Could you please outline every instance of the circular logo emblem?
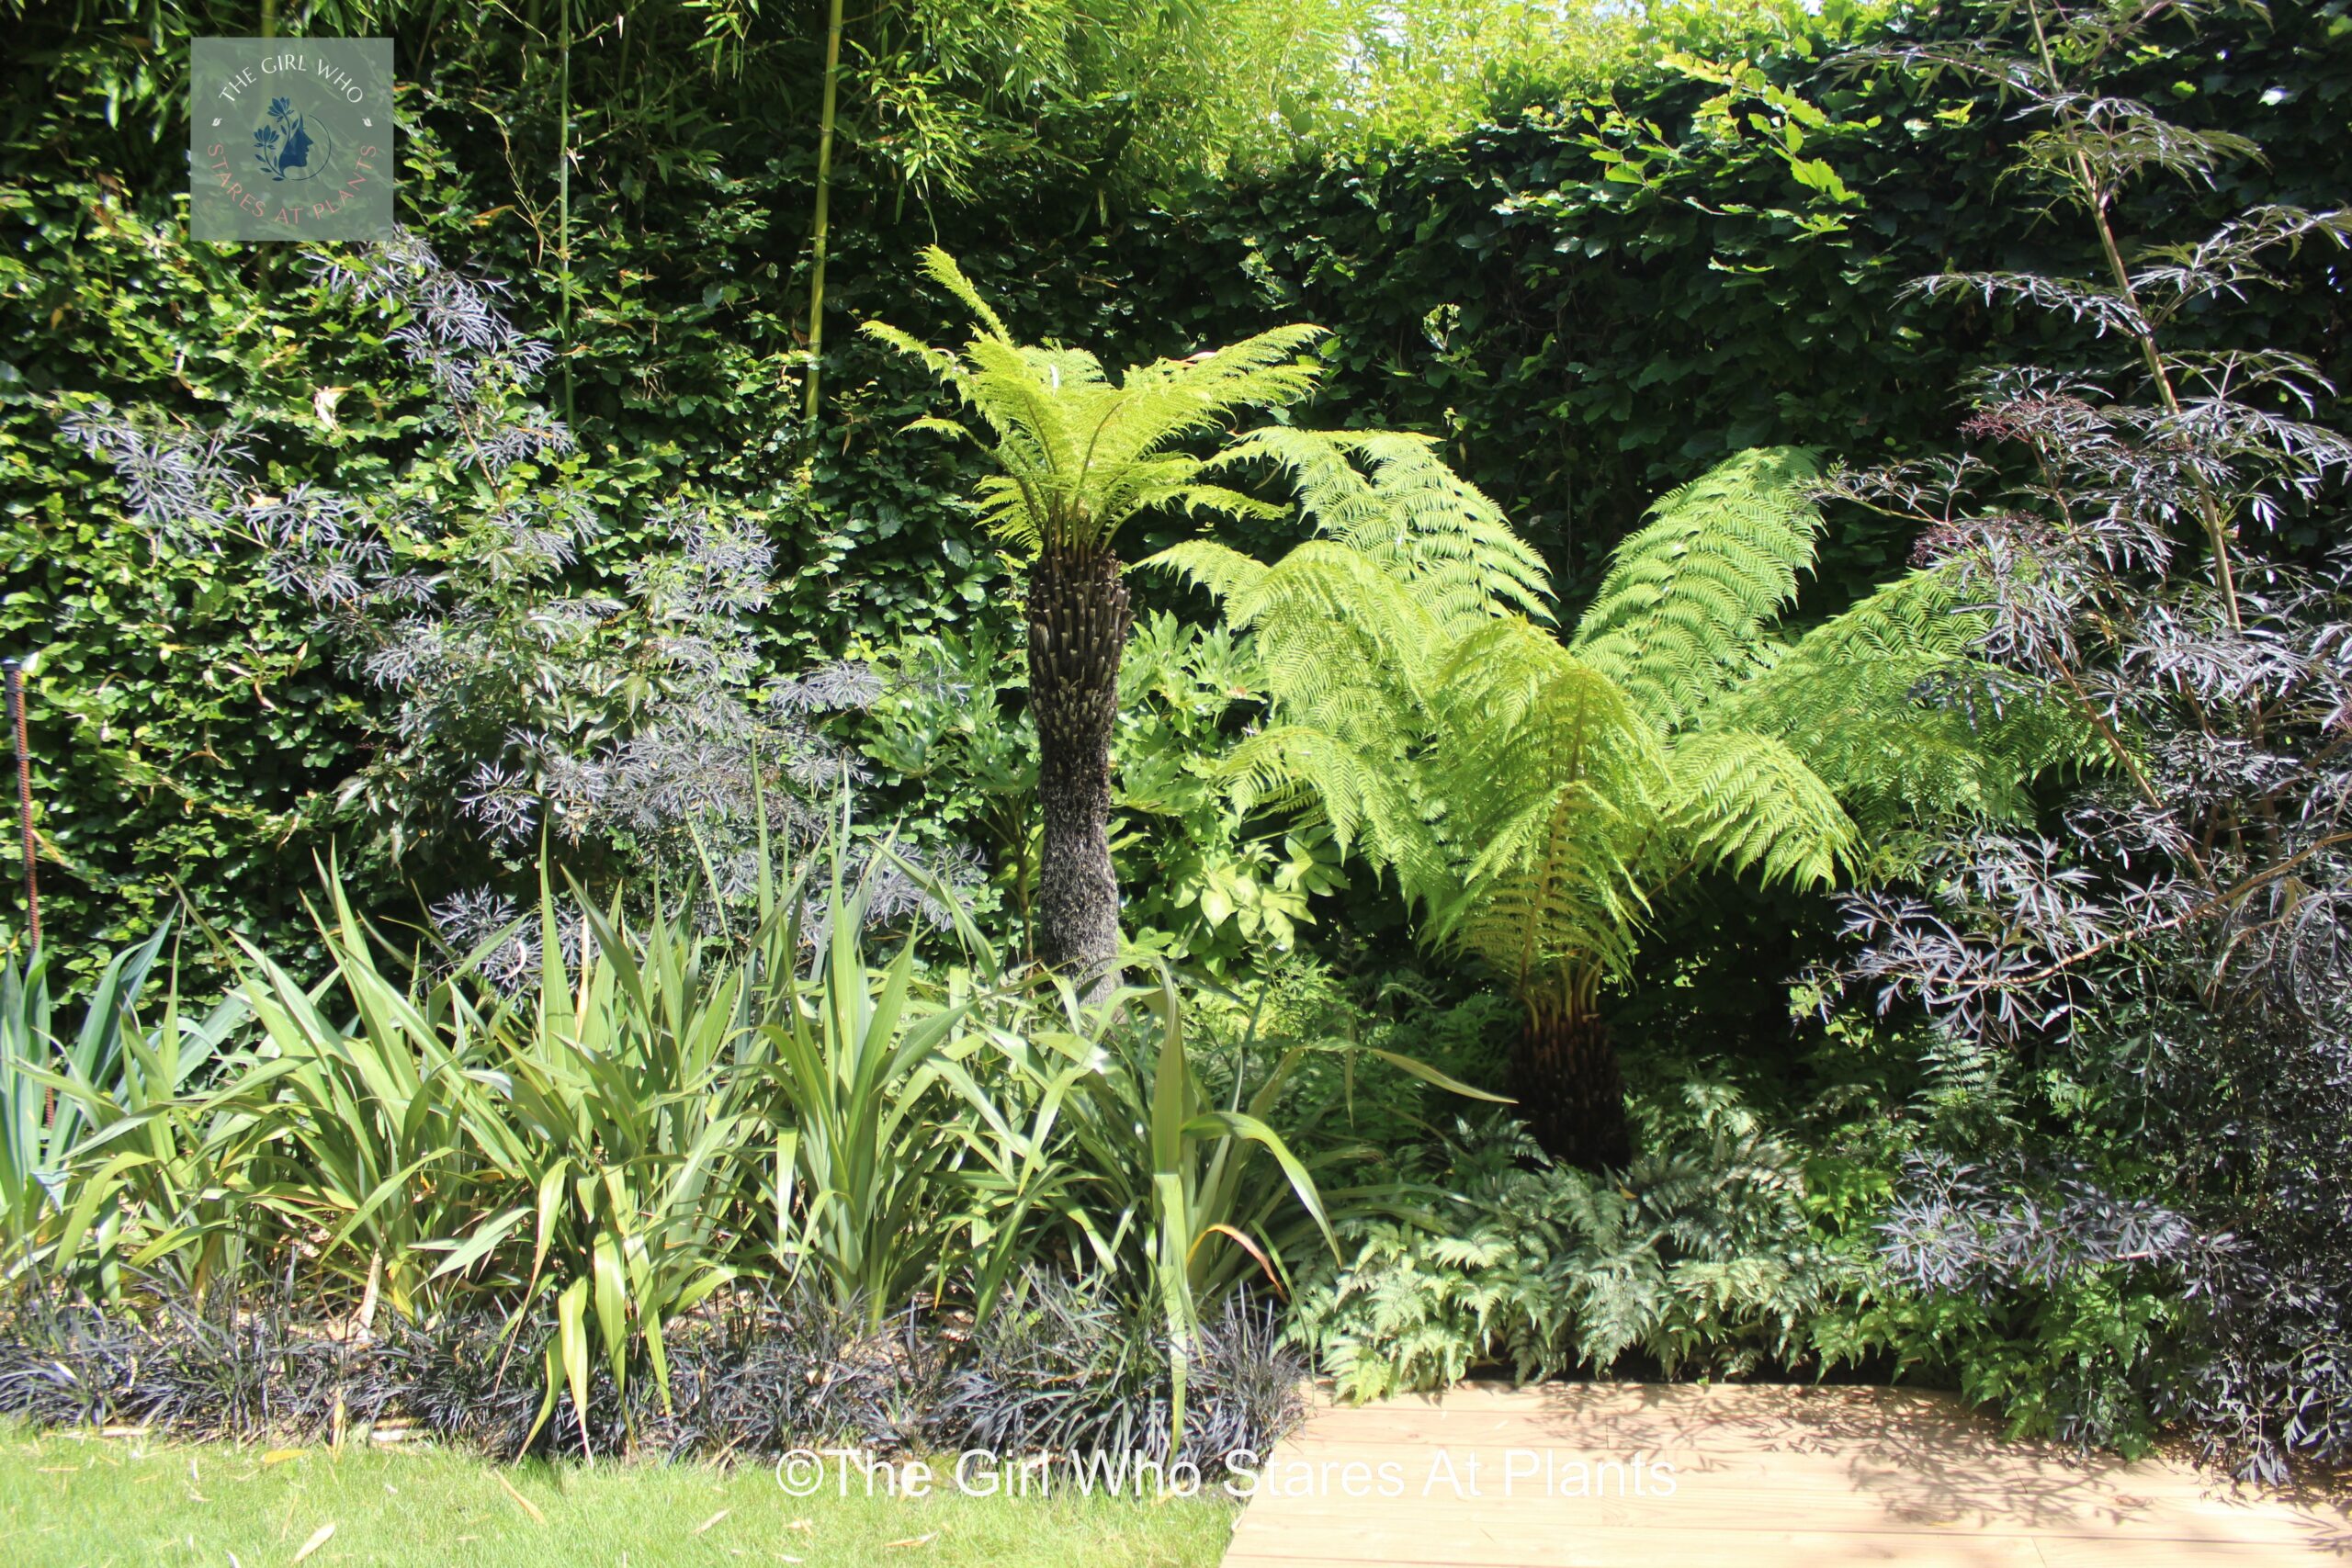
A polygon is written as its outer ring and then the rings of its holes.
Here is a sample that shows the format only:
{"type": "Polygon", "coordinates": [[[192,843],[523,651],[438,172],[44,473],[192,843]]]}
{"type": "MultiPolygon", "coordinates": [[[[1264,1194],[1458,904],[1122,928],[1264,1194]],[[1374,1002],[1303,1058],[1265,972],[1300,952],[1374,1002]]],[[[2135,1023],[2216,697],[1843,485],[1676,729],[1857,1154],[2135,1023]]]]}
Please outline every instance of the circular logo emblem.
{"type": "Polygon", "coordinates": [[[266,118],[254,131],[254,157],[260,170],[274,182],[301,183],[312,180],[333,170],[334,140],[331,127],[315,113],[296,111],[288,98],[277,96],[269,101],[266,118]]]}

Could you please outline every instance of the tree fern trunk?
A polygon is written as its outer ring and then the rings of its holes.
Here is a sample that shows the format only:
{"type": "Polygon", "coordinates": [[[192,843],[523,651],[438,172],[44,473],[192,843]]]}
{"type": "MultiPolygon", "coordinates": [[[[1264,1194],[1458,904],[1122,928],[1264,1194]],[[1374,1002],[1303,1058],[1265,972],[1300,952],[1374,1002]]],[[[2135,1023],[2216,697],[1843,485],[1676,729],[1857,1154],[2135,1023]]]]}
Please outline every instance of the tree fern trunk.
{"type": "Polygon", "coordinates": [[[1524,1025],[1511,1061],[1511,1091],[1534,1139],[1553,1157],[1588,1170],[1623,1167],[1632,1158],[1632,1140],[1619,1062],[1605,1023],[1596,1015],[1579,1012],[1536,1013],[1524,1025]]]}
{"type": "Polygon", "coordinates": [[[1108,842],[1110,749],[1121,660],[1131,620],[1128,595],[1116,558],[1108,552],[1080,555],[1048,550],[1031,571],[1027,596],[1029,698],[1039,740],[1039,793],[1043,834],[1035,904],[1037,953],[1046,964],[1088,979],[1097,991],[1115,980],[1119,898],[1108,842]]]}

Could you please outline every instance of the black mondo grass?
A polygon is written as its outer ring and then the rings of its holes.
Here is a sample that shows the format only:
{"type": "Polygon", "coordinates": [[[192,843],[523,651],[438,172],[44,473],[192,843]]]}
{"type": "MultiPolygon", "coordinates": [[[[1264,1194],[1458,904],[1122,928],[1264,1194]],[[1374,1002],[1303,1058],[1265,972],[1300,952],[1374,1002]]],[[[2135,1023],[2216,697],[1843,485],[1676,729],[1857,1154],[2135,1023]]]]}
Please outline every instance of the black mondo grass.
{"type": "Polygon", "coordinates": [[[1091,1456],[1130,1456],[1170,1467],[1182,1461],[1211,1476],[1242,1455],[1262,1456],[1304,1417],[1303,1385],[1311,1370],[1305,1356],[1283,1342],[1278,1311],[1237,1292],[1202,1324],[1191,1348],[1182,1444],[1172,1445],[1168,1348],[1125,1305],[1102,1287],[1034,1275],[972,1335],[967,1359],[947,1375],[930,1434],[936,1447],[1082,1464],[1091,1456]]]}
{"type": "Polygon", "coordinates": [[[774,1453],[797,1447],[851,1447],[872,1450],[899,1450],[918,1440],[938,1364],[934,1333],[915,1311],[900,1312],[869,1332],[864,1308],[806,1291],[781,1295],[766,1292],[693,1328],[671,1352],[673,1406],[664,1427],[669,1448],[675,1453],[774,1453]]]}
{"type": "Polygon", "coordinates": [[[1191,1464],[1215,1476],[1232,1454],[1263,1454],[1302,1417],[1306,1359],[1282,1342],[1280,1318],[1271,1307],[1236,1295],[1203,1324],[1192,1350],[1182,1445],[1170,1454],[1170,1367],[1165,1343],[1102,1286],[1033,1275],[1016,1301],[970,1330],[911,1308],[870,1329],[865,1308],[812,1292],[745,1291],[675,1325],[667,1339],[669,1401],[648,1369],[633,1368],[624,1390],[597,1367],[584,1422],[567,1388],[542,1423],[541,1357],[556,1325],[543,1313],[515,1324],[486,1305],[409,1320],[389,1314],[372,1339],[328,1337],[276,1303],[196,1305],[159,1293],[134,1308],[24,1292],[0,1314],[0,1414],[41,1427],[137,1427],[190,1441],[328,1441],[385,1427],[498,1459],[649,1457],[728,1461],[837,1447],[878,1453],[974,1449],[1079,1463],[1093,1453],[1191,1464]]]}
{"type": "Polygon", "coordinates": [[[193,1439],[248,1441],[276,1436],[314,1439],[378,1419],[393,1392],[372,1373],[368,1351],[305,1328],[282,1309],[199,1305],[166,1296],[141,1311],[28,1295],[0,1317],[0,1413],[43,1426],[148,1427],[193,1439]]]}
{"type": "Polygon", "coordinates": [[[510,1334],[504,1317],[492,1312],[455,1314],[398,1328],[379,1353],[404,1411],[433,1435],[503,1457],[658,1452],[671,1458],[773,1454],[801,1447],[903,1448],[919,1430],[934,1354],[919,1319],[910,1312],[889,1319],[880,1334],[866,1333],[863,1314],[812,1292],[760,1292],[675,1325],[667,1337],[668,1403],[649,1367],[634,1366],[624,1395],[601,1366],[592,1375],[585,1430],[571,1392],[560,1388],[545,1424],[538,1421],[543,1393],[537,1369],[556,1325],[541,1314],[510,1334]]]}

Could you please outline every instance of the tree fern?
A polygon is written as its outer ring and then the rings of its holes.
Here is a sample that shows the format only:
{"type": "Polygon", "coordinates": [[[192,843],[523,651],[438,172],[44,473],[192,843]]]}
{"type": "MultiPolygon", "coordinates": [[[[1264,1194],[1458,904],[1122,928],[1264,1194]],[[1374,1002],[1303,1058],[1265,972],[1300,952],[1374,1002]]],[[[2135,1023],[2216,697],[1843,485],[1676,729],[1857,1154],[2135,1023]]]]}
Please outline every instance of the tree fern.
{"type": "Polygon", "coordinates": [[[869,322],[865,331],[913,357],[952,389],[980,430],[960,420],[931,416],[910,426],[971,441],[991,454],[998,471],[979,480],[974,500],[985,526],[1032,559],[1026,593],[1030,706],[1039,739],[1039,799],[1044,829],[1035,908],[1039,955],[1050,964],[1091,975],[1106,990],[1118,949],[1118,894],[1108,840],[1110,738],[1131,607],[1114,546],[1122,525],[1153,509],[1244,516],[1279,515],[1282,510],[1209,479],[1213,462],[1186,449],[1249,407],[1282,408],[1312,391],[1320,371],[1303,353],[1322,332],[1306,324],[1281,327],[1213,352],[1129,368],[1115,381],[1094,356],[1076,348],[1023,345],[947,254],[934,246],[922,253],[922,269],[970,314],[975,328],[958,347],[933,346],[885,323],[869,322]]]}
{"type": "Polygon", "coordinates": [[[1256,632],[1272,710],[1269,728],[1237,750],[1230,783],[1252,802],[1319,806],[1340,840],[1394,873],[1430,939],[1474,955],[1511,985],[1529,1010],[1513,1084],[1547,1148],[1590,1164],[1623,1159],[1628,1146],[1616,1068],[1595,1012],[1600,985],[1628,970],[1654,906],[1690,873],[1715,868],[1789,886],[1824,886],[1854,873],[1867,850],[1849,801],[1880,825],[1905,791],[1935,810],[2010,810],[2030,774],[2064,749],[2041,716],[1934,701],[1922,682],[1978,680],[1966,616],[1939,579],[1914,576],[1787,648],[1771,636],[1812,557],[1820,522],[1804,490],[1812,464],[1794,450],[1744,453],[1666,497],[1619,550],[1595,600],[1566,644],[1544,626],[1551,599],[1540,563],[1472,487],[1449,478],[1426,441],[1282,429],[1238,444],[1226,461],[1272,460],[1290,474],[1320,536],[1266,566],[1214,545],[1186,545],[1155,558],[1211,589],[1234,624],[1256,632]]]}

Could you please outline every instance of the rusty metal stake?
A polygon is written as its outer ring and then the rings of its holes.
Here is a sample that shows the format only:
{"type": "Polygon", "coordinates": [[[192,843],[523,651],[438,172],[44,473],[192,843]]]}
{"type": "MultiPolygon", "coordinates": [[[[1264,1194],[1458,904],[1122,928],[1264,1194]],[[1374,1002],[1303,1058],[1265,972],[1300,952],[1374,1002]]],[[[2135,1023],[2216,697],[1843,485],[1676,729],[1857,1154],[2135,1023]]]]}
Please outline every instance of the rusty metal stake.
{"type": "Polygon", "coordinates": [[[33,807],[21,661],[12,658],[0,661],[0,669],[5,669],[6,694],[14,737],[17,761],[20,832],[28,919],[28,931],[32,948],[39,949],[41,936],[35,860],[36,847],[33,821],[33,807]]]}

